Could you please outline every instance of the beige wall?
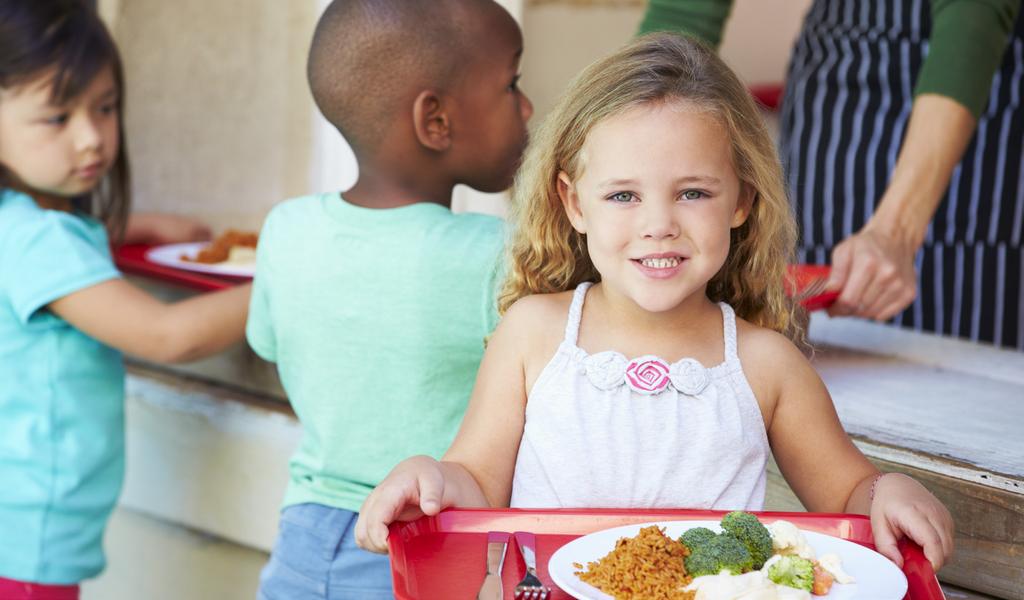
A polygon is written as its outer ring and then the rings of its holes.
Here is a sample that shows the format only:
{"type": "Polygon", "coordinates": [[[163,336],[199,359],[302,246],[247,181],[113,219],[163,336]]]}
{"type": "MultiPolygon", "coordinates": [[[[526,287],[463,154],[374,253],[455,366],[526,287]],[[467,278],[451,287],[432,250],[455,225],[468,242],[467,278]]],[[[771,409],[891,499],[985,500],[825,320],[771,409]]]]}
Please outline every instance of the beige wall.
{"type": "Polygon", "coordinates": [[[280,199],[306,192],[309,188],[314,108],[305,83],[303,64],[317,9],[311,2],[179,0],[128,0],[102,3],[101,8],[110,21],[124,58],[127,83],[126,129],[133,170],[135,205],[138,210],[164,210],[197,216],[219,226],[258,227],[269,208],[280,199]]]}
{"type": "MultiPolygon", "coordinates": [[[[282,199],[312,192],[344,188],[355,180],[357,169],[340,136],[316,112],[305,81],[304,67],[311,31],[327,0],[173,0],[100,0],[99,5],[123,51],[127,82],[127,133],[133,168],[136,209],[192,214],[216,226],[258,228],[267,211],[282,199]]],[[[499,0],[523,24],[526,49],[523,62],[523,87],[535,104],[534,126],[541,121],[571,77],[586,64],[632,38],[642,14],[644,4],[638,0],[499,0]]],[[[799,21],[810,0],[736,0],[722,47],[723,57],[749,82],[780,81],[799,21]]],[[[506,195],[482,195],[459,188],[453,207],[503,214],[506,195]]]]}
{"type": "MultiPolygon", "coordinates": [[[[530,0],[525,11],[524,26],[526,47],[523,65],[523,87],[535,104],[538,119],[551,109],[572,76],[595,59],[611,52],[630,39],[636,32],[643,15],[645,2],[626,0],[530,0]]],[[[811,0],[735,0],[720,51],[724,59],[748,83],[782,82],[789,54],[803,15],[811,0]]]]}

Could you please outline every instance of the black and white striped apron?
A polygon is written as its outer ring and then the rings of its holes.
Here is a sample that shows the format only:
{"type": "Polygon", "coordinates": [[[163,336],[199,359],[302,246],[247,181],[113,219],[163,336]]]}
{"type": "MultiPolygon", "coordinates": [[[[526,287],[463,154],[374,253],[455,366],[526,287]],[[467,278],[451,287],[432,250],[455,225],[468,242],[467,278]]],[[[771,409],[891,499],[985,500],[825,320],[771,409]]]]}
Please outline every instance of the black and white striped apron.
{"type": "MultiPolygon", "coordinates": [[[[928,50],[930,7],[928,0],[816,0],[810,9],[792,55],[783,103],[781,153],[801,235],[798,260],[814,263],[829,263],[832,247],[865,225],[884,191],[898,154],[911,109],[913,88],[928,50]]],[[[953,175],[946,197],[939,206],[917,259],[919,298],[894,320],[895,324],[1024,350],[1024,253],[1021,242],[1024,219],[1024,113],[1024,13],[1020,13],[1000,67],[993,80],[989,100],[974,137],[953,175]]]]}

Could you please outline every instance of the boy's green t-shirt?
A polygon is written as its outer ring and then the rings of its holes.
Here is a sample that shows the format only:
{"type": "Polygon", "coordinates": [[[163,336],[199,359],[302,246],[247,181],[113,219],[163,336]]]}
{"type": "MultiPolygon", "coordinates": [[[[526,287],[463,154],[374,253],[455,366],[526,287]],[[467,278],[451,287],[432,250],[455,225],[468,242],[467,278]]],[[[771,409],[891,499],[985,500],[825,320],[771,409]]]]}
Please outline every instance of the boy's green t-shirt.
{"type": "Polygon", "coordinates": [[[298,450],[290,461],[290,481],[283,505],[312,502],[357,512],[366,496],[400,460],[422,453],[439,458],[451,443],[463,416],[483,353],[484,339],[496,324],[496,274],[503,245],[502,220],[481,214],[455,214],[441,205],[422,203],[395,209],[368,209],[350,205],[335,193],[293,199],[274,208],[266,220],[259,241],[257,267],[247,328],[248,344],[265,360],[276,362],[280,378],[304,430],[298,450]]]}

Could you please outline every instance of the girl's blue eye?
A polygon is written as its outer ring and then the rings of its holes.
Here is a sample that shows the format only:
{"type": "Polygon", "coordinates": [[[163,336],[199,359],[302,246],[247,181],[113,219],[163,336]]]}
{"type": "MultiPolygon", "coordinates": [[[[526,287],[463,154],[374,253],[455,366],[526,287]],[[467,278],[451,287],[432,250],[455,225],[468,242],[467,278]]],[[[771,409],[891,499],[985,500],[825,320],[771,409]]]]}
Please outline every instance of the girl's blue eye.
{"type": "Polygon", "coordinates": [[[697,190],[687,190],[682,193],[682,198],[686,200],[698,200],[706,196],[704,192],[697,190]]]}
{"type": "Polygon", "coordinates": [[[510,92],[511,91],[515,91],[518,87],[518,83],[522,75],[518,74],[516,75],[515,75],[510,84],[508,88],[510,92]]]}
{"type": "Polygon", "coordinates": [[[57,126],[65,124],[67,122],[69,115],[66,113],[55,115],[55,116],[44,119],[44,122],[49,125],[53,125],[57,126]]]}
{"type": "Polygon", "coordinates": [[[106,104],[101,106],[100,111],[105,114],[110,114],[116,112],[118,107],[116,103],[106,104]]]}
{"type": "Polygon", "coordinates": [[[633,192],[617,192],[608,197],[608,200],[618,203],[624,203],[631,202],[634,198],[633,192]]]}

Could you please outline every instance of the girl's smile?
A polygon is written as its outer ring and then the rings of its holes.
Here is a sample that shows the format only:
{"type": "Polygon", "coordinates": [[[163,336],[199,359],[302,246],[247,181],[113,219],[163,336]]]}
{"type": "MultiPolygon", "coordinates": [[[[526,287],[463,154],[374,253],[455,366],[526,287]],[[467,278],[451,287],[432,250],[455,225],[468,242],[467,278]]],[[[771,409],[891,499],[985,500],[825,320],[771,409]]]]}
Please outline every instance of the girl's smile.
{"type": "Polygon", "coordinates": [[[677,253],[668,252],[647,255],[640,258],[632,259],[637,268],[646,276],[655,279],[670,279],[682,270],[687,258],[677,253]]]}

